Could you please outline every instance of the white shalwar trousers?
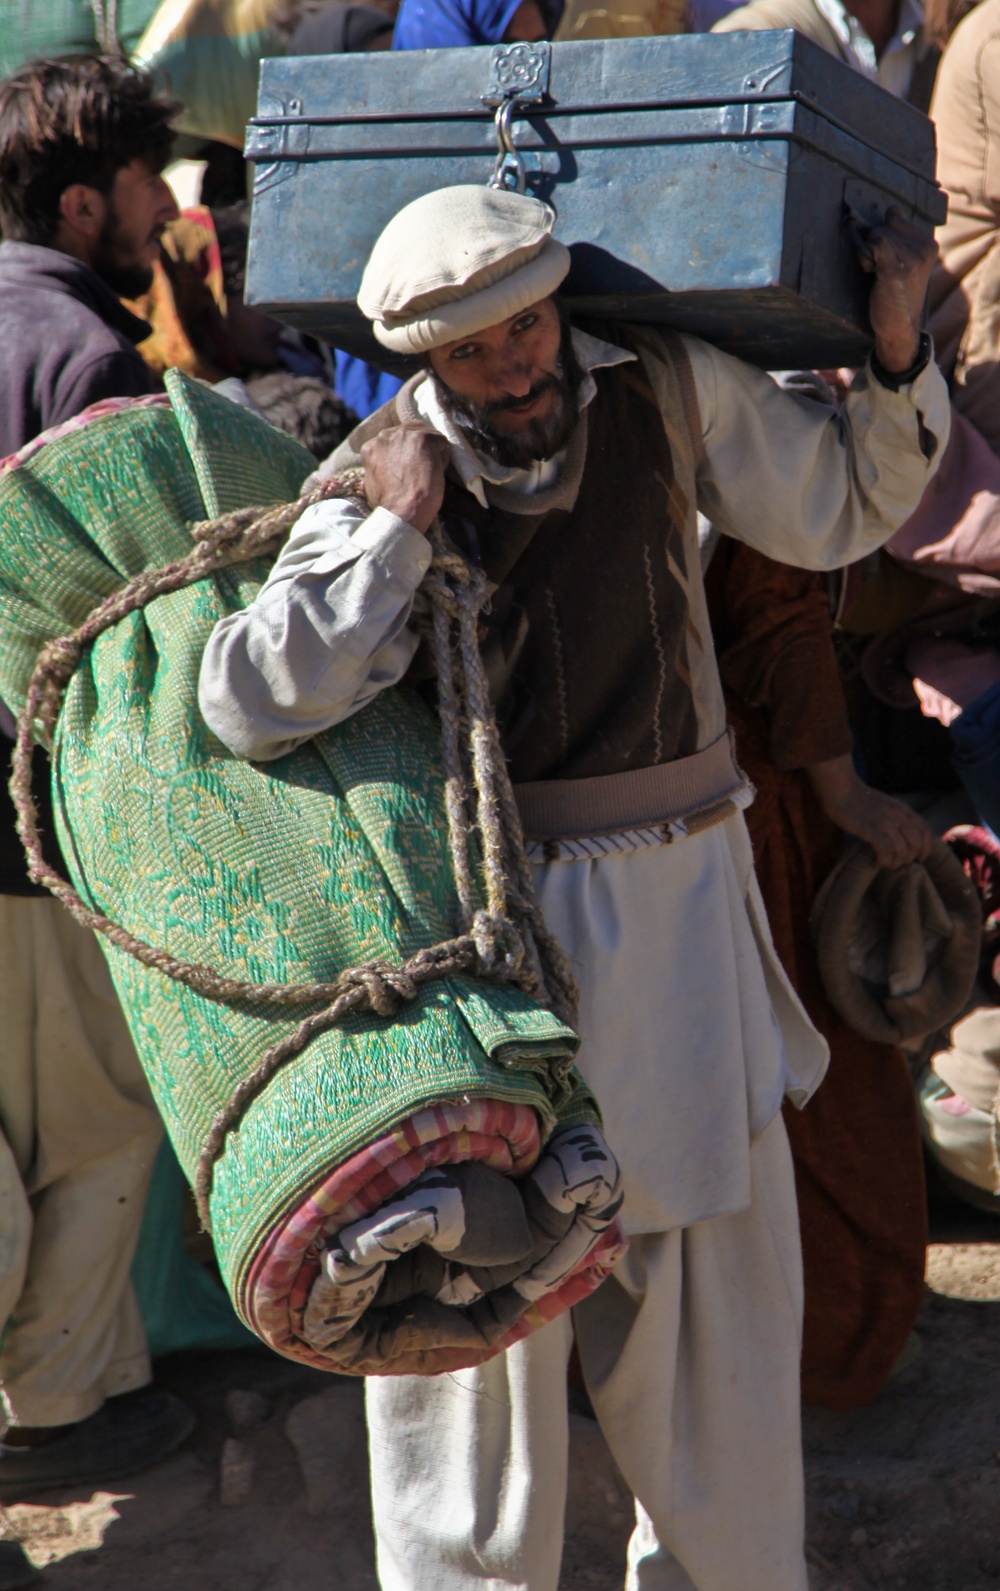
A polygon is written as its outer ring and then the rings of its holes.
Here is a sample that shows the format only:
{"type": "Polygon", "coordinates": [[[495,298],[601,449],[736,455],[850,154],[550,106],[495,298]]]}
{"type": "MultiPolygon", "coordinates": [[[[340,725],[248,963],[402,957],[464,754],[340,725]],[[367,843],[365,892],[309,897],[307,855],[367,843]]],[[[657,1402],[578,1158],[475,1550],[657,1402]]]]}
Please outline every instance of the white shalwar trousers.
{"type": "MultiPolygon", "coordinates": [[[[805,1591],[803,1486],[799,1429],[799,1361],[802,1284],[792,1165],[783,1123],[778,1116],[751,1150],[752,1198],[748,1209],[669,1233],[636,1236],[615,1274],[573,1312],[585,1380],[610,1448],[638,1500],[625,1585],[633,1591],[805,1591]]],[[[478,1369],[442,1376],[369,1379],[367,1393],[379,1577],[384,1591],[557,1591],[567,1476],[566,1366],[573,1336],[568,1315],[478,1369]]]]}
{"type": "Polygon", "coordinates": [[[109,1397],[141,1387],[152,1379],[147,1342],[130,1280],[130,1269],[162,1128],[95,935],[77,924],[53,898],[0,896],[0,1205],[0,1424],[51,1426],[85,1420],[109,1397]]]}
{"type": "MultiPolygon", "coordinates": [[[[574,965],[581,988],[579,1065],[602,1107],[607,1138],[622,1167],[630,1251],[602,1287],[573,1312],[584,1373],[601,1426],[639,1505],[628,1570],[630,1591],[806,1591],[799,1404],[802,1286],[794,1181],[780,1107],[783,1094],[803,1103],[822,1076],[827,1054],[777,962],[755,878],[746,826],[738,816],[683,840],[581,861],[542,863],[535,872],[542,910],[574,965]]],[[[572,1338],[571,1322],[563,1317],[478,1370],[439,1377],[369,1380],[368,1403],[378,1561],[383,1591],[555,1591],[559,1579],[567,1463],[566,1365],[572,1338]]]]}

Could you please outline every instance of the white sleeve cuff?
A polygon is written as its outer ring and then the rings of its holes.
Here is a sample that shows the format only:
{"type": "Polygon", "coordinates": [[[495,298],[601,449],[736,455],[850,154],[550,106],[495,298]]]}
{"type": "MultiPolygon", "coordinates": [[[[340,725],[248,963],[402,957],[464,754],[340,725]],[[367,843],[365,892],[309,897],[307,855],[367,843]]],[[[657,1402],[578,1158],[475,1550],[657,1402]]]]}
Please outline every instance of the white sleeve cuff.
{"type": "Polygon", "coordinates": [[[411,524],[384,508],[376,507],[351,536],[352,545],[374,554],[392,569],[394,574],[416,587],[426,574],[432,560],[432,549],[428,537],[415,530],[411,524]]]}

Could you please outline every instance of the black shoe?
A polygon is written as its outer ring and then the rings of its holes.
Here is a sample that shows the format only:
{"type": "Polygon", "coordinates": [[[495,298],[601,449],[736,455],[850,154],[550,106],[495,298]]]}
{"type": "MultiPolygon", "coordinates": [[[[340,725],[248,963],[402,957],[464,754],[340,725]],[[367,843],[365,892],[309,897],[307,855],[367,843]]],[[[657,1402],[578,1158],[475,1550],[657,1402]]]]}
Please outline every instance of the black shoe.
{"type": "Polygon", "coordinates": [[[19,1543],[12,1541],[0,1541],[0,1591],[15,1591],[38,1582],[38,1573],[31,1564],[19,1543]]]}
{"type": "Polygon", "coordinates": [[[180,1400],[154,1387],[147,1387],[109,1399],[94,1415],[68,1428],[64,1434],[35,1447],[0,1448],[0,1503],[17,1501],[36,1492],[57,1487],[92,1484],[126,1476],[151,1466],[174,1450],[190,1433],[195,1423],[193,1414],[180,1400]]]}

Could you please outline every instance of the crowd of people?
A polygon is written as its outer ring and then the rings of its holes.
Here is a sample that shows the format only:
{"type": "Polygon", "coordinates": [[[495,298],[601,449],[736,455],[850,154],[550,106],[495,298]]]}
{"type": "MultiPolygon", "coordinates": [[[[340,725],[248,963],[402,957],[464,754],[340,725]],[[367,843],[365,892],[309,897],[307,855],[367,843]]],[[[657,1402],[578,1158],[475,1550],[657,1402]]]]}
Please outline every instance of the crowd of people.
{"type": "MultiPolygon", "coordinates": [[[[304,443],[327,476],[362,466],[367,501],[332,499],[303,517],[255,601],[217,626],[201,666],[200,710],[229,754],[265,764],[411,675],[418,642],[410,623],[437,516],[495,587],[481,642],[514,786],[592,791],[647,772],[660,817],[591,824],[571,861],[552,832],[535,860],[540,903],[581,981],[581,1061],[624,1175],[629,1253],[594,1296],[505,1354],[462,1376],[373,1378],[367,1394],[380,1577],[386,1591],[505,1586],[555,1591],[559,1570],[567,1375],[582,1385],[638,1502],[629,1591],[805,1591],[799,1399],[838,1411],[868,1403],[916,1352],[927,1238],[927,1169],[957,1197],[1000,1213],[1000,0],[785,0],[688,0],[689,30],[791,27],[934,119],[949,214],[934,247],[897,212],[868,235],[873,352],[864,370],[766,374],[671,332],[573,320],[551,208],[528,196],[454,187],[416,201],[388,226],[371,255],[358,301],[381,347],[422,361],[409,382],[285,328],[244,301],[249,213],[242,159],[215,146],[196,151],[202,191],[177,198],[170,183],[178,105],[155,79],[112,54],[32,61],[0,86],[0,461],[99,403],[152,396],[177,367],[304,443]],[[893,877],[925,864],[942,835],[974,886],[984,929],[972,995],[904,1048],[851,1019],[825,986],[810,927],[816,899],[854,841],[893,877]]],[[[0,1503],[63,1483],[101,1481],[151,1464],[186,1439],[193,1416],[156,1384],[130,1274],[162,1128],[96,940],[29,878],[6,785],[0,786],[0,978],[5,1018],[0,1087],[0,1503]]],[[[287,48],[317,54],[591,36],[599,13],[548,0],[404,0],[397,17],[380,5],[293,6],[287,48]]],[[[34,780],[48,850],[57,863],[48,755],[37,747],[34,780]]],[[[20,1547],[0,1540],[0,1590],[26,1583],[20,1547]]],[[[624,4],[608,0],[604,30],[626,32],[624,4]]]]}

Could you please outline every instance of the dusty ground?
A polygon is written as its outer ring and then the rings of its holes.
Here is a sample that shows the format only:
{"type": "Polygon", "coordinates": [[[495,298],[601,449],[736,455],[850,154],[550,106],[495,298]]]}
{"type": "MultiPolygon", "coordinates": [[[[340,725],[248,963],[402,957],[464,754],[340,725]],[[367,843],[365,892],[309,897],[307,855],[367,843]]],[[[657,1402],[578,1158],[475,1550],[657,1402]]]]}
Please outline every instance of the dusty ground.
{"type": "MultiPolygon", "coordinates": [[[[89,1490],[52,1496],[6,1510],[39,1568],[42,1591],[375,1591],[366,1502],[366,1462],[359,1388],[254,1352],[167,1361],[159,1379],[194,1405],[200,1424],[185,1448],[157,1470],[92,1495],[89,1490]]],[[[921,1353],[870,1408],[847,1415],[806,1413],[810,1564],[813,1591],[873,1591],[895,1586],[920,1591],[997,1591],[1000,1586],[1000,1223],[950,1205],[937,1206],[927,1294],[919,1328],[921,1353]]],[[[576,1477],[570,1501],[562,1591],[619,1591],[630,1502],[594,1424],[578,1413],[571,1418],[576,1477]]]]}

